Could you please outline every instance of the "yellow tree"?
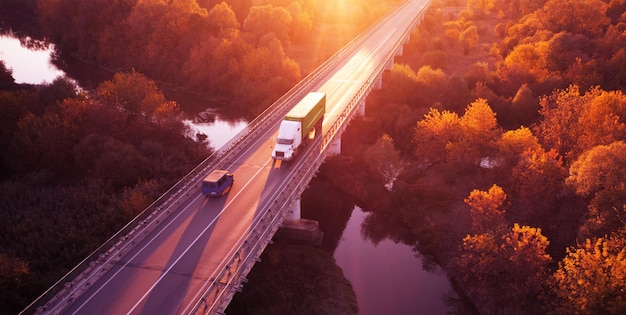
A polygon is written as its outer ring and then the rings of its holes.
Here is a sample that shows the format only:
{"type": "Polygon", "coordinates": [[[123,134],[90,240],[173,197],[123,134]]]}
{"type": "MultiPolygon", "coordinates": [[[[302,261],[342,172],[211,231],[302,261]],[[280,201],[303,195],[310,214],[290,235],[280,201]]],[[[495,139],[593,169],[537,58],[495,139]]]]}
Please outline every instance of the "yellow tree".
{"type": "Polygon", "coordinates": [[[506,211],[505,209],[506,195],[501,187],[494,184],[488,191],[473,190],[464,201],[466,204],[470,206],[470,214],[472,221],[472,231],[477,234],[490,233],[494,235],[500,235],[506,227],[506,221],[504,216],[506,211]]]}
{"type": "Polygon", "coordinates": [[[530,43],[523,43],[516,46],[513,49],[504,59],[504,63],[507,68],[517,71],[527,72],[532,75],[537,82],[545,81],[549,76],[549,72],[547,68],[548,48],[548,42],[544,41],[538,41],[530,43]]]}
{"type": "Polygon", "coordinates": [[[460,134],[458,141],[452,142],[447,145],[447,149],[450,159],[463,164],[474,165],[478,165],[483,158],[489,157],[493,157],[496,151],[496,143],[501,134],[501,130],[498,126],[495,113],[491,108],[485,99],[478,99],[468,105],[463,116],[459,119],[460,134]]]}
{"type": "Polygon", "coordinates": [[[576,248],[568,248],[566,257],[559,263],[559,267],[553,276],[553,290],[557,298],[552,300],[554,314],[626,314],[626,248],[623,243],[618,246],[612,246],[615,241],[611,238],[598,238],[593,240],[587,239],[585,243],[580,245],[576,248]]]}
{"type": "Polygon", "coordinates": [[[486,314],[532,314],[541,313],[541,299],[545,294],[545,285],[549,276],[547,272],[551,257],[545,252],[549,243],[547,238],[543,236],[540,229],[515,224],[511,230],[499,237],[488,234],[469,235],[464,238],[459,253],[454,261],[455,272],[461,280],[461,284],[480,312],[486,314]]]}
{"type": "Polygon", "coordinates": [[[510,130],[503,133],[498,141],[498,151],[503,163],[508,166],[512,166],[517,165],[521,156],[525,151],[530,150],[534,151],[540,149],[541,147],[537,138],[529,128],[523,126],[515,130],[510,130]]]}
{"type": "Polygon", "coordinates": [[[414,134],[415,152],[415,156],[420,162],[437,163],[445,162],[447,159],[447,152],[446,147],[453,142],[457,142],[461,134],[460,121],[459,116],[455,113],[445,110],[441,112],[437,109],[431,108],[421,121],[418,122],[414,134]]]}
{"type": "Polygon", "coordinates": [[[626,96],[620,91],[615,91],[611,92],[594,90],[590,93],[594,96],[584,107],[579,118],[578,123],[581,127],[581,135],[579,139],[578,146],[579,151],[584,151],[601,144],[607,145],[613,142],[621,140],[626,140],[626,96]]]}

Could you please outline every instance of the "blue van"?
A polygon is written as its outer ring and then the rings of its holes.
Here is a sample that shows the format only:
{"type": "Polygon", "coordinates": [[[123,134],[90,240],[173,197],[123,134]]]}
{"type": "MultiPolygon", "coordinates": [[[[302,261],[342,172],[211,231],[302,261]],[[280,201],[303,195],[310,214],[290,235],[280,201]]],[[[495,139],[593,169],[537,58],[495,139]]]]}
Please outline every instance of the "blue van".
{"type": "Polygon", "coordinates": [[[202,193],[209,196],[219,196],[223,195],[226,190],[231,189],[234,182],[234,176],[229,171],[225,170],[214,170],[203,180],[201,185],[202,193]]]}

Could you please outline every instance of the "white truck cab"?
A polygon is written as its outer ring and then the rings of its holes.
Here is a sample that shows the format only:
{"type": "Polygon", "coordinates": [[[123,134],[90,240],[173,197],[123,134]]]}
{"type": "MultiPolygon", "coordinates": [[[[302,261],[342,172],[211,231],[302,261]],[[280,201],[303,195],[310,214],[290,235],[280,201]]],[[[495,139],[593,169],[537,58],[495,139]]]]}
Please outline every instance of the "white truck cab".
{"type": "Polygon", "coordinates": [[[283,120],[280,126],[276,145],[272,153],[272,158],[282,160],[288,161],[292,160],[295,155],[297,149],[300,145],[302,140],[301,133],[302,133],[301,129],[302,127],[300,122],[296,121],[283,120]]]}

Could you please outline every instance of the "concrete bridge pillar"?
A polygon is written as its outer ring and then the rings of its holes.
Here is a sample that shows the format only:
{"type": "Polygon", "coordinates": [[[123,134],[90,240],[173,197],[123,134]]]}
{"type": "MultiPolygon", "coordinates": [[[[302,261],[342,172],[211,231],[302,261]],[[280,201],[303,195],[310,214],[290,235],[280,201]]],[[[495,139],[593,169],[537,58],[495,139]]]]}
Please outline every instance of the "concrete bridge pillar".
{"type": "MultiPolygon", "coordinates": [[[[379,90],[382,88],[382,75],[376,78],[373,83],[372,89],[379,90]]],[[[390,68],[386,70],[390,70],[392,68],[390,68]]],[[[393,65],[393,62],[392,63],[393,65]]]]}
{"type": "Polygon", "coordinates": [[[402,56],[403,54],[403,47],[405,47],[401,45],[395,55],[398,56],[402,56]]]}
{"type": "Polygon", "coordinates": [[[295,203],[292,209],[289,210],[284,219],[279,230],[277,232],[276,236],[296,241],[309,243],[317,246],[321,246],[323,238],[323,232],[319,230],[319,223],[318,221],[301,218],[301,199],[297,198],[295,203]]]}
{"type": "Polygon", "coordinates": [[[394,58],[392,58],[386,63],[385,68],[385,70],[391,70],[393,68],[394,62],[394,58]]]}
{"type": "Polygon", "coordinates": [[[335,156],[341,154],[341,137],[339,136],[335,141],[330,144],[330,149],[329,147],[328,154],[331,156],[335,156]]]}
{"type": "Polygon", "coordinates": [[[364,99],[358,104],[357,109],[357,115],[361,116],[361,117],[365,116],[365,103],[366,103],[364,99]]]}
{"type": "Polygon", "coordinates": [[[292,208],[288,210],[285,220],[293,221],[297,221],[301,219],[301,200],[299,197],[292,208]]]}

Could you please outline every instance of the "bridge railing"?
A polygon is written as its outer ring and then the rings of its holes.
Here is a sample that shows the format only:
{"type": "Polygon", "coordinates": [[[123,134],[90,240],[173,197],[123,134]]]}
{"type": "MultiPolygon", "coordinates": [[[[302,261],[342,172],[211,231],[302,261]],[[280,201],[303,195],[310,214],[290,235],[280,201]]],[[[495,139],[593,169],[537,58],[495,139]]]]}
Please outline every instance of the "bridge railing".
{"type": "MultiPolygon", "coordinates": [[[[226,308],[235,292],[240,291],[245,283],[247,275],[267,245],[271,243],[271,239],[280,226],[288,210],[292,208],[318,170],[328,154],[331,145],[343,132],[347,126],[350,119],[355,115],[357,106],[364,100],[377,78],[381,76],[388,62],[393,60],[394,55],[404,43],[399,40],[388,52],[384,58],[384,62],[380,63],[337,118],[323,137],[319,137],[307,147],[312,148],[320,148],[317,154],[304,154],[294,167],[288,179],[278,189],[274,200],[265,211],[261,218],[253,223],[248,233],[244,234],[237,243],[239,246],[234,247],[216,271],[210,278],[210,282],[198,303],[188,314],[219,314],[226,308]]],[[[428,4],[418,13],[411,24],[416,26],[429,6],[428,4]]],[[[408,38],[413,28],[409,27],[400,38],[408,38]]],[[[376,25],[363,34],[374,32],[381,24],[376,25]]]]}

